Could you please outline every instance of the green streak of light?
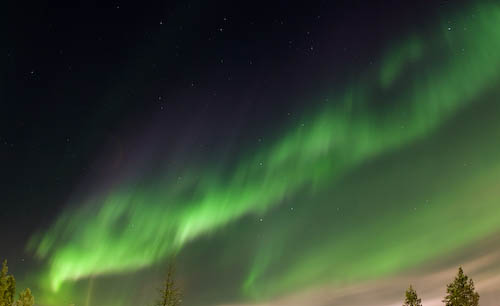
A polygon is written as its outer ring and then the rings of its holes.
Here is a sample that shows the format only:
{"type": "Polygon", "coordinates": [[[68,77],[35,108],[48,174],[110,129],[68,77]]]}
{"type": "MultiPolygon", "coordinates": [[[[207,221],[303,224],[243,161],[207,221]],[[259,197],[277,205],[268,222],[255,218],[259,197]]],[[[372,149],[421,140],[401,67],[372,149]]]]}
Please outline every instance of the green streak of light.
{"type": "MultiPolygon", "coordinates": [[[[146,186],[138,184],[122,184],[65,211],[51,228],[38,240],[33,242],[39,256],[48,260],[48,276],[53,290],[58,290],[64,282],[96,275],[137,270],[158,262],[181,249],[185,244],[196,238],[223,228],[227,224],[249,214],[261,215],[278,204],[287,195],[293,195],[307,187],[322,188],[332,181],[365,161],[428,136],[481,93],[497,84],[500,68],[500,8],[496,5],[481,5],[474,19],[456,17],[454,31],[440,32],[427,39],[412,36],[393,56],[391,52],[380,69],[380,83],[365,79],[351,86],[338,96],[333,107],[327,107],[289,130],[282,138],[261,150],[256,150],[251,157],[241,158],[229,176],[223,176],[207,167],[189,171],[181,181],[171,182],[162,177],[156,178],[156,183],[146,186]],[[412,71],[402,84],[395,81],[404,71],[412,71]],[[377,104],[382,98],[388,106],[378,109],[377,104]]],[[[386,274],[415,262],[387,262],[382,255],[374,264],[374,271],[352,271],[360,277],[386,274]]],[[[342,251],[328,250],[329,256],[341,262],[347,260],[342,251]]],[[[252,288],[260,273],[252,273],[244,286],[252,288]]],[[[288,282],[280,279],[280,292],[297,277],[291,274],[288,282]]],[[[314,272],[299,267],[289,272],[300,271],[314,277],[314,272]]],[[[486,231],[471,233],[471,239],[486,231]]],[[[463,241],[451,241],[455,246],[463,241]]],[[[488,232],[500,226],[491,226],[488,232]]]]}

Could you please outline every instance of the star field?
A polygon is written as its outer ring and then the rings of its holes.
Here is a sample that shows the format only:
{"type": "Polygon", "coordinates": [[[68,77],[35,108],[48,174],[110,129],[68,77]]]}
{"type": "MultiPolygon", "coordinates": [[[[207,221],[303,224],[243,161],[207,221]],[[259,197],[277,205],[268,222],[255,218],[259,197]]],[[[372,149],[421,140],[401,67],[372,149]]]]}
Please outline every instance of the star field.
{"type": "Polygon", "coordinates": [[[274,305],[394,305],[399,304],[408,283],[415,284],[426,305],[439,305],[444,284],[458,265],[463,265],[477,282],[484,306],[498,299],[498,240],[500,145],[498,86],[500,79],[500,5],[490,1],[397,3],[335,2],[211,3],[174,1],[149,5],[120,1],[108,7],[55,8],[41,3],[26,10],[13,5],[6,47],[2,47],[4,68],[0,139],[2,204],[0,229],[6,234],[0,256],[7,258],[20,286],[32,287],[38,305],[134,305],[151,303],[165,265],[175,256],[179,283],[185,291],[184,305],[274,305]],[[19,15],[31,17],[23,25],[19,15]]]}

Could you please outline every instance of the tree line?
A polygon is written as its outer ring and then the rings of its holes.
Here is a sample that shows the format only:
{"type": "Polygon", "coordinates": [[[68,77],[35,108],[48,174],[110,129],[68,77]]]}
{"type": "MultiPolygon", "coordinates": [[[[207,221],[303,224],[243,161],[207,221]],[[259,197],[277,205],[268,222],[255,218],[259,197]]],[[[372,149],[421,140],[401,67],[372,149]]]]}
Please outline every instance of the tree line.
{"type": "MultiPolygon", "coordinates": [[[[447,285],[446,295],[442,301],[446,306],[479,306],[479,295],[475,289],[473,280],[464,274],[462,267],[459,267],[457,275],[453,281],[447,285]]],[[[0,306],[33,306],[35,301],[30,289],[28,287],[20,293],[17,300],[15,300],[16,286],[16,281],[12,274],[8,273],[7,261],[4,260],[0,273],[0,306]]],[[[182,301],[182,292],[175,282],[175,268],[172,263],[168,265],[165,280],[159,292],[159,297],[153,306],[179,306],[182,301]]],[[[405,298],[403,306],[422,306],[422,301],[418,296],[416,291],[411,284],[405,293],[405,298]]]]}
{"type": "MultiPolygon", "coordinates": [[[[479,306],[479,294],[475,290],[474,284],[472,279],[465,275],[462,267],[459,267],[457,276],[455,277],[454,281],[447,285],[447,291],[446,295],[442,301],[446,306],[479,306]]],[[[410,285],[405,294],[405,301],[403,306],[422,306],[421,300],[412,286],[410,285]]]]}
{"type": "MultiPolygon", "coordinates": [[[[0,274],[0,306],[33,306],[35,302],[34,296],[32,295],[31,291],[28,287],[20,293],[18,299],[15,299],[16,287],[16,282],[14,276],[8,273],[8,267],[7,260],[4,260],[0,274]]],[[[174,275],[175,273],[175,268],[173,264],[169,264],[167,271],[165,280],[162,287],[159,290],[159,297],[153,306],[180,306],[182,296],[180,288],[175,283],[174,275]]]]}

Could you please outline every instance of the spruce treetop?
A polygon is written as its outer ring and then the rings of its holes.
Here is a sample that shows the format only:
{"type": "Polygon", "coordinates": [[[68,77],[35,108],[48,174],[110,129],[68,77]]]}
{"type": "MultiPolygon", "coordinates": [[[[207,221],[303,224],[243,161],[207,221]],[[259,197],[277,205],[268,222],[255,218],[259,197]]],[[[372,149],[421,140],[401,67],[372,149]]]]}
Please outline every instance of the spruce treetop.
{"type": "Polygon", "coordinates": [[[34,298],[32,294],[30,289],[28,288],[21,292],[17,301],[14,301],[15,297],[16,286],[16,282],[14,276],[8,273],[8,269],[7,260],[4,260],[0,274],[0,306],[34,306],[34,298]]]}
{"type": "Polygon", "coordinates": [[[416,292],[413,288],[412,285],[410,285],[405,294],[405,304],[404,302],[403,306],[422,306],[421,300],[418,296],[416,292]]]}
{"type": "Polygon", "coordinates": [[[474,284],[472,280],[468,276],[464,274],[462,267],[459,267],[458,273],[453,282],[447,285],[447,294],[443,301],[446,306],[479,306],[479,294],[475,290],[474,284]]]}

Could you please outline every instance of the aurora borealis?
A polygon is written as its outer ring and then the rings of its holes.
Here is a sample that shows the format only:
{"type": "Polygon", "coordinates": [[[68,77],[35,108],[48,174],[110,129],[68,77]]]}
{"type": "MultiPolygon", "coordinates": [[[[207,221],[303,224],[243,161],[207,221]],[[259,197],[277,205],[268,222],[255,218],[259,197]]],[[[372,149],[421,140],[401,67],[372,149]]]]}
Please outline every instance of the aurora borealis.
{"type": "MultiPolygon", "coordinates": [[[[367,300],[376,305],[397,305],[408,282],[414,282],[433,305],[440,305],[436,286],[442,287],[456,265],[461,264],[472,272],[486,304],[499,294],[490,289],[499,284],[498,234],[500,230],[500,159],[499,91],[500,77],[500,4],[483,1],[446,7],[437,14],[430,14],[420,27],[402,26],[380,44],[369,64],[353,66],[352,74],[339,75],[332,69],[336,81],[330,85],[313,86],[315,92],[306,92],[287,86],[290,107],[279,116],[270,114],[265,124],[250,122],[242,128],[232,119],[216,117],[223,129],[241,128],[236,140],[220,135],[220,128],[205,128],[201,123],[176,134],[174,141],[162,134],[167,125],[155,116],[150,123],[123,129],[118,146],[102,147],[97,169],[74,181],[71,193],[50,220],[32,231],[24,243],[23,251],[37,259],[36,270],[20,282],[33,286],[39,305],[133,305],[151,302],[145,297],[154,289],[166,261],[175,255],[187,305],[268,305],[278,306],[309,305],[365,305],[367,300]],[[211,139],[211,152],[202,151],[199,144],[184,144],[204,137],[211,139]]],[[[244,101],[245,85],[239,85],[238,90],[229,103],[244,101]]],[[[270,104],[278,97],[263,91],[260,99],[270,104]]],[[[188,100],[180,93],[168,100],[188,100]]],[[[327,36],[329,28],[321,28],[320,32],[327,36]]]]}

